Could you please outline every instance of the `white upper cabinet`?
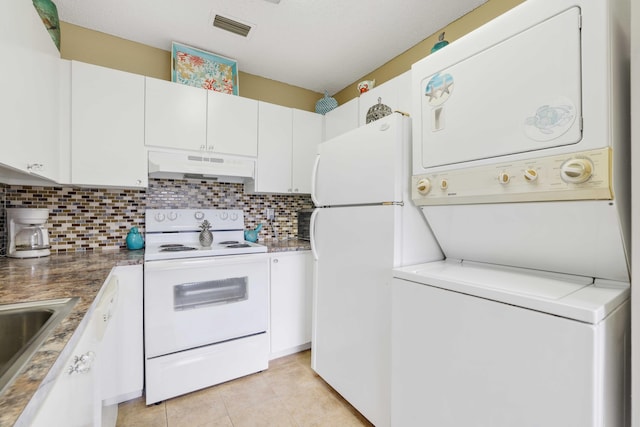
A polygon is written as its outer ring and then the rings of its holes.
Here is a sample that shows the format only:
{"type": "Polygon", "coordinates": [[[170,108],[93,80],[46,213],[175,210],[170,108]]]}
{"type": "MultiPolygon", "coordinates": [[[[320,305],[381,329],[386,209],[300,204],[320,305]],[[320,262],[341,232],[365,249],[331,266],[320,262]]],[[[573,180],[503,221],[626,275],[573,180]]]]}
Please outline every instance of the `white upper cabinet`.
{"type": "Polygon", "coordinates": [[[264,102],[259,102],[258,139],[258,157],[254,191],[272,193],[287,193],[291,187],[292,130],[292,109],[264,102]]]}
{"type": "Polygon", "coordinates": [[[256,176],[255,180],[247,189],[254,192],[295,194],[311,192],[311,175],[318,145],[321,141],[322,135],[323,120],[321,115],[314,113],[263,102],[259,102],[258,139],[258,152],[256,176]]]}
{"type": "Polygon", "coordinates": [[[408,71],[360,95],[359,100],[359,126],[365,125],[367,113],[370,108],[378,103],[378,98],[381,98],[381,103],[391,108],[392,111],[399,111],[411,114],[411,76],[410,71],[408,71]]]}
{"type": "Polygon", "coordinates": [[[31,1],[2,1],[0,8],[0,48],[3,53],[3,72],[0,81],[0,123],[2,131],[2,138],[0,142],[0,163],[15,169],[53,180],[58,179],[58,129],[59,75],[60,55],[31,1]]]}
{"type": "Polygon", "coordinates": [[[358,127],[359,125],[359,99],[357,97],[349,101],[326,113],[325,116],[325,135],[324,140],[328,140],[333,138],[358,127]]]}
{"type": "Polygon", "coordinates": [[[258,101],[247,98],[211,91],[207,91],[208,100],[207,111],[207,150],[217,153],[256,157],[258,153],[258,101]]]}
{"type": "Polygon", "coordinates": [[[85,185],[125,187],[147,187],[147,163],[144,142],[145,80],[143,76],[75,61],[71,63],[71,183],[77,185],[85,185]]]}
{"type": "Polygon", "coordinates": [[[322,132],[323,122],[322,115],[311,112],[295,109],[293,109],[292,151],[292,174],[290,192],[309,194],[311,193],[311,177],[314,164],[317,153],[318,144],[322,143],[322,132]]]}
{"type": "Polygon", "coordinates": [[[191,150],[204,150],[207,138],[207,91],[202,89],[148,77],[146,77],[145,112],[145,145],[152,146],[191,150]]]}

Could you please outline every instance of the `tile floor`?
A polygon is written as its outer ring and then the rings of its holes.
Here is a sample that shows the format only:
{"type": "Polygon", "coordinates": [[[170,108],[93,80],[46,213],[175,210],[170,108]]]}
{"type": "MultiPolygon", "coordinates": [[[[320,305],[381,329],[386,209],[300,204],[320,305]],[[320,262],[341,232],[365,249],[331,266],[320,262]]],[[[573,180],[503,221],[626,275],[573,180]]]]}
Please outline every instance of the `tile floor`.
{"type": "Polygon", "coordinates": [[[372,425],[316,374],[310,367],[310,350],[271,361],[268,370],[162,402],[157,405],[145,406],[144,397],[120,404],[117,423],[117,427],[181,427],[216,426],[249,427],[272,426],[283,427],[290,426],[305,427],[310,426],[343,427],[372,425]]]}

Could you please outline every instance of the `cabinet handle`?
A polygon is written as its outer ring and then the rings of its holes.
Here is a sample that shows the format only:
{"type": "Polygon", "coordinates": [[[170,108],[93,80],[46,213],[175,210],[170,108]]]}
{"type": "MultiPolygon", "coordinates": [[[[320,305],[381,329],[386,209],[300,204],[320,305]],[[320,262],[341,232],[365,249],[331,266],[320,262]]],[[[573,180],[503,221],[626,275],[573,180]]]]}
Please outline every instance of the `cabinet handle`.
{"type": "Polygon", "coordinates": [[[95,358],[95,354],[92,350],[79,356],[74,356],[74,360],[67,370],[69,375],[86,373],[90,371],[92,363],[95,358]]]}
{"type": "Polygon", "coordinates": [[[43,164],[38,163],[34,163],[32,164],[28,164],[27,166],[27,170],[30,171],[39,171],[43,170],[44,166],[43,164]]]}
{"type": "Polygon", "coordinates": [[[205,150],[205,145],[201,145],[200,148],[200,150],[205,150]]]}
{"type": "Polygon", "coordinates": [[[292,192],[292,189],[290,188],[286,191],[290,193],[292,192]]]}
{"type": "Polygon", "coordinates": [[[299,192],[299,190],[300,189],[296,188],[295,187],[294,192],[298,193],[296,192],[299,192]]]}
{"type": "Polygon", "coordinates": [[[142,183],[142,181],[143,180],[140,179],[136,180],[136,183],[139,185],[143,184],[142,183]]]}

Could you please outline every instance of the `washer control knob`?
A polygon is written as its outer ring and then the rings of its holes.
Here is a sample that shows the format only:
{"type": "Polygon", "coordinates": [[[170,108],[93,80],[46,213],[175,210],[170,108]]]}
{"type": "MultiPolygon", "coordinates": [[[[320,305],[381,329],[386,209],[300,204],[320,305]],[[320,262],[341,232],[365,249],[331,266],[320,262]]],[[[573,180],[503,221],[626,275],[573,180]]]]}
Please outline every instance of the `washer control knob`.
{"type": "Polygon", "coordinates": [[[157,212],[155,216],[155,220],[158,222],[163,222],[165,220],[165,216],[164,213],[160,212],[157,212]]]}
{"type": "Polygon", "coordinates": [[[427,178],[422,178],[418,180],[417,185],[416,187],[419,194],[424,195],[428,194],[431,188],[431,184],[429,179],[427,178]]]}
{"type": "Polygon", "coordinates": [[[524,177],[525,181],[529,182],[533,182],[537,180],[538,178],[538,173],[535,169],[531,168],[527,169],[526,169],[524,173],[524,177]]]}
{"type": "Polygon", "coordinates": [[[195,219],[198,220],[203,220],[205,216],[204,212],[200,211],[196,211],[194,214],[195,219]]]}
{"type": "Polygon", "coordinates": [[[498,175],[498,179],[500,184],[505,185],[509,183],[511,178],[508,172],[504,171],[498,175]]]}
{"type": "Polygon", "coordinates": [[[568,183],[582,183],[588,180],[593,175],[593,164],[588,158],[573,158],[564,162],[561,167],[560,172],[562,180],[568,183]]]}
{"type": "Polygon", "coordinates": [[[440,189],[442,190],[446,190],[448,187],[448,183],[447,179],[441,179],[440,182],[440,189]]]}
{"type": "Polygon", "coordinates": [[[172,211],[167,214],[167,218],[171,221],[172,221],[176,220],[178,216],[176,212],[172,211]]]}

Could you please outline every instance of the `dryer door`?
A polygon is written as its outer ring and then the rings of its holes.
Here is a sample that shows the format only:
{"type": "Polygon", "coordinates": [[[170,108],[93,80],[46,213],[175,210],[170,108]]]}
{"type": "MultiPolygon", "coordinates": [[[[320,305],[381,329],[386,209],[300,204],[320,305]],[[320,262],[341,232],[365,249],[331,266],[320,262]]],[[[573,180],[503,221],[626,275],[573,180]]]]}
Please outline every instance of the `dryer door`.
{"type": "Polygon", "coordinates": [[[533,26],[523,25],[523,30],[513,36],[461,60],[457,60],[450,66],[440,70],[429,67],[429,61],[414,65],[413,72],[423,76],[420,85],[422,164],[425,168],[531,151],[578,143],[581,139],[581,57],[580,8],[574,7],[533,26]]]}

